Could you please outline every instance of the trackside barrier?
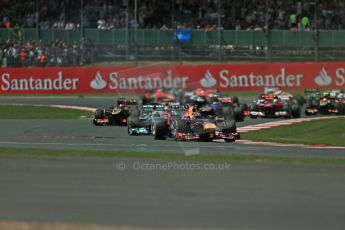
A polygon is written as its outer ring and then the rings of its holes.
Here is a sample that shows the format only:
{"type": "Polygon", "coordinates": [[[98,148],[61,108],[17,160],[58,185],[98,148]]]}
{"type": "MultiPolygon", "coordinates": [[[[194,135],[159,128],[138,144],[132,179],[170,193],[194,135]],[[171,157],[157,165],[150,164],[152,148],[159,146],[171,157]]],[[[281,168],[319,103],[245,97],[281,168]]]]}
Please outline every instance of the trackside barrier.
{"type": "Polygon", "coordinates": [[[140,94],[152,89],[161,88],[171,89],[172,88],[196,88],[200,87],[218,89],[222,91],[241,91],[262,90],[267,87],[278,87],[285,90],[300,90],[306,88],[317,88],[324,89],[328,88],[341,89],[345,89],[345,62],[323,62],[319,63],[285,63],[263,64],[221,64],[161,66],[146,66],[134,67],[130,66],[112,67],[64,67],[28,68],[0,68],[0,95],[36,94],[107,94],[136,93],[140,94]]]}

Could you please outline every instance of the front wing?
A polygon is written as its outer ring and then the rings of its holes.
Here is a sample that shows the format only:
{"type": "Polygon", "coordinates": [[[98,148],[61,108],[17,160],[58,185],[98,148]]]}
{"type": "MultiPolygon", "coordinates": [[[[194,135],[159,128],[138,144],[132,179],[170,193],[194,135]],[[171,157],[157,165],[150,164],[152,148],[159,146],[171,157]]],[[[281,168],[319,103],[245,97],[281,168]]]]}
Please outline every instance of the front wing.
{"type": "Polygon", "coordinates": [[[131,135],[150,135],[151,133],[151,132],[150,128],[146,127],[140,127],[130,128],[129,126],[128,131],[128,133],[131,135]]]}
{"type": "MultiPolygon", "coordinates": [[[[240,139],[240,134],[236,132],[237,133],[225,133],[220,131],[216,131],[214,136],[213,140],[217,140],[221,139],[226,141],[227,142],[233,142],[239,139],[240,139]]],[[[182,133],[178,132],[175,134],[175,138],[176,140],[187,141],[196,141],[201,140],[200,135],[196,133],[190,132],[192,133],[182,133]]]]}

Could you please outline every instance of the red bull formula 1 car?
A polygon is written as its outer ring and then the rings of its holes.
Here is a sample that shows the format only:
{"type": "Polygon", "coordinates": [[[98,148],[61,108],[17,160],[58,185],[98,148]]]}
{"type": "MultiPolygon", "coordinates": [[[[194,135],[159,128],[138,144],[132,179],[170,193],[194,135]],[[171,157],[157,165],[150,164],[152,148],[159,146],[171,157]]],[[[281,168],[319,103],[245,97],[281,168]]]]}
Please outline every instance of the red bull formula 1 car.
{"type": "Polygon", "coordinates": [[[175,116],[172,114],[168,116],[168,120],[161,120],[157,119],[153,124],[152,129],[152,134],[155,139],[166,139],[168,136],[177,140],[211,141],[218,139],[224,140],[226,142],[232,142],[240,138],[239,134],[236,129],[236,127],[233,110],[231,107],[226,107],[222,108],[222,113],[217,115],[211,108],[206,117],[204,110],[202,116],[197,110],[197,108],[191,105],[185,113],[181,116],[175,116]]]}

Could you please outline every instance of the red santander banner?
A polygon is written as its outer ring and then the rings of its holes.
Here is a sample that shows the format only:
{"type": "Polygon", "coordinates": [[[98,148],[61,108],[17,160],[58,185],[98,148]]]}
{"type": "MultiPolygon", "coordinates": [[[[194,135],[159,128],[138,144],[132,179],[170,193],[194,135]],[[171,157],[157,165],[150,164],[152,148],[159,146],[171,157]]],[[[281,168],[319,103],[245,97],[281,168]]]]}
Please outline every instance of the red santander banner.
{"type": "Polygon", "coordinates": [[[262,64],[222,64],[188,65],[141,66],[137,67],[130,66],[112,67],[56,67],[34,68],[0,68],[0,95],[6,95],[29,94],[76,94],[119,93],[142,93],[148,90],[159,88],[216,88],[222,91],[243,91],[262,90],[266,87],[278,87],[285,90],[292,90],[308,88],[333,89],[345,89],[345,62],[326,62],[322,63],[284,63],[262,64]]]}

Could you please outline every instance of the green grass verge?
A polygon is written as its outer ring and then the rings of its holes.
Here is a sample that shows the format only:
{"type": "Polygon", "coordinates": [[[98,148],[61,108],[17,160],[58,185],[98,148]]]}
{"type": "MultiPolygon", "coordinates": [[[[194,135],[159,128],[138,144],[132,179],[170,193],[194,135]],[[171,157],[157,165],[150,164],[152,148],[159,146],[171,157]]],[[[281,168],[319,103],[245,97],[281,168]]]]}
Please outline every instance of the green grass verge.
{"type": "Polygon", "coordinates": [[[85,111],[68,109],[54,108],[46,106],[38,106],[18,105],[0,105],[0,119],[78,119],[83,116],[84,117],[92,117],[93,113],[85,111]]]}
{"type": "Polygon", "coordinates": [[[335,119],[330,119],[313,121],[277,127],[245,133],[242,133],[241,136],[244,139],[253,140],[268,141],[285,143],[308,144],[312,145],[323,144],[333,146],[345,146],[345,118],[337,118],[335,119]]]}
{"type": "Polygon", "coordinates": [[[188,156],[182,154],[164,153],[142,152],[107,151],[90,151],[70,150],[32,149],[10,148],[0,148],[0,156],[20,156],[43,157],[72,157],[83,158],[87,157],[104,158],[150,159],[173,160],[203,161],[237,161],[242,162],[265,163],[273,163],[296,164],[322,164],[341,165],[345,165],[345,159],[317,158],[309,158],[269,156],[246,156],[238,154],[225,155],[207,154],[203,154],[188,156]]]}

